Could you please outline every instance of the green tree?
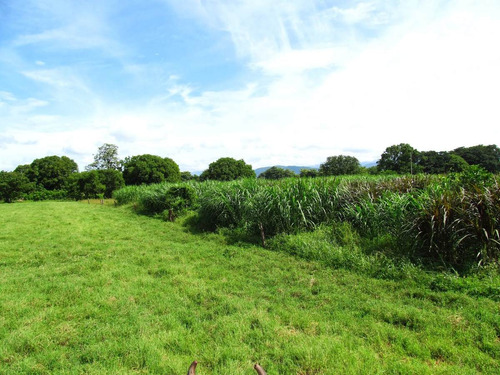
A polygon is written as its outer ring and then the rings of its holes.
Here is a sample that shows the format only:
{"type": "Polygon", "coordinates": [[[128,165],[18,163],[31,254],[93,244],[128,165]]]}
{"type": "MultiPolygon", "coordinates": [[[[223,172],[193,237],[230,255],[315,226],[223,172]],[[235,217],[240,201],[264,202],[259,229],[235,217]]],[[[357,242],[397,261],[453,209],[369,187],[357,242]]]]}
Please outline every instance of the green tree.
{"type": "Polygon", "coordinates": [[[43,188],[47,190],[59,190],[63,189],[69,176],[73,173],[78,172],[78,166],[73,160],[65,156],[60,157],[58,156],[49,156],[32,161],[30,166],[31,170],[27,170],[26,174],[31,181],[36,183],[37,188],[43,188]]]}
{"type": "Polygon", "coordinates": [[[105,191],[105,185],[101,183],[99,173],[95,170],[72,174],[74,175],[69,176],[67,187],[68,193],[72,198],[77,199],[87,199],[96,198],[105,191]]]}
{"type": "Polygon", "coordinates": [[[393,171],[400,174],[406,174],[420,172],[421,168],[419,168],[420,154],[418,151],[408,144],[403,143],[398,145],[394,145],[387,148],[381,156],[381,158],[377,163],[378,170],[381,172],[388,171],[393,171]]]}
{"type": "Polygon", "coordinates": [[[208,180],[229,181],[247,177],[256,177],[255,173],[253,170],[251,165],[245,163],[244,160],[238,160],[228,157],[224,157],[226,158],[221,158],[216,161],[211,163],[208,169],[204,171],[200,177],[201,181],[208,180]]]}
{"type": "Polygon", "coordinates": [[[28,164],[24,165],[20,165],[15,168],[14,172],[16,172],[20,173],[29,178],[33,173],[32,174],[32,169],[30,165],[28,164]]]}
{"type": "Polygon", "coordinates": [[[360,169],[360,164],[357,158],[351,156],[341,155],[336,156],[332,156],[328,157],[325,163],[321,164],[319,170],[320,175],[327,176],[346,175],[350,175],[359,173],[360,169]]]}
{"type": "Polygon", "coordinates": [[[259,178],[268,179],[275,179],[273,180],[285,178],[295,177],[297,176],[293,171],[286,169],[274,166],[259,174],[259,178]]]}
{"type": "Polygon", "coordinates": [[[10,203],[19,198],[25,193],[31,192],[34,188],[34,184],[30,182],[26,176],[21,173],[17,172],[10,172],[0,171],[0,199],[3,199],[5,202],[10,203]]]}
{"type": "Polygon", "coordinates": [[[106,143],[98,148],[98,152],[94,156],[94,162],[85,167],[86,170],[122,170],[122,162],[118,156],[118,146],[112,144],[106,143]]]}
{"type": "Polygon", "coordinates": [[[136,185],[157,183],[166,182],[177,182],[181,181],[181,178],[179,166],[171,159],[149,154],[146,154],[125,158],[123,169],[123,175],[126,185],[136,185]]]}
{"type": "Polygon", "coordinates": [[[419,165],[424,173],[433,174],[442,174],[450,172],[460,172],[464,170],[469,164],[461,157],[459,155],[447,152],[425,151],[420,153],[420,158],[419,165]]]}
{"type": "Polygon", "coordinates": [[[455,154],[460,156],[470,165],[478,165],[492,173],[500,173],[500,149],[495,145],[490,145],[486,146],[482,145],[476,145],[478,146],[466,147],[461,147],[451,151],[455,154]]]}
{"type": "Polygon", "coordinates": [[[312,177],[310,178],[318,177],[319,175],[319,171],[316,169],[301,169],[300,172],[300,177],[312,177]]]}
{"type": "Polygon", "coordinates": [[[181,179],[184,183],[186,181],[190,181],[192,180],[197,181],[199,178],[200,177],[196,175],[192,175],[191,172],[187,171],[183,171],[182,173],[181,171],[181,179]]]}
{"type": "Polygon", "coordinates": [[[97,171],[99,178],[100,183],[105,186],[104,193],[104,198],[111,198],[114,191],[118,190],[125,186],[125,182],[121,171],[112,169],[107,169],[105,170],[99,170],[97,171]]]}

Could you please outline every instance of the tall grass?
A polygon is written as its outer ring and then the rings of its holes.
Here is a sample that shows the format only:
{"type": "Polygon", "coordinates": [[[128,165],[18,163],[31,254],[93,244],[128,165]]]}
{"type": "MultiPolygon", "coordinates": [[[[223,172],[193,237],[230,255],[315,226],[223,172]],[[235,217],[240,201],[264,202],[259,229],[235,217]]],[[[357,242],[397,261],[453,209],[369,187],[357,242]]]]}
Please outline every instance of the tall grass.
{"type": "MultiPolygon", "coordinates": [[[[397,255],[420,260],[436,261],[454,267],[463,268],[472,264],[481,265],[498,261],[500,257],[500,191],[497,177],[474,167],[463,173],[446,176],[365,176],[303,179],[293,178],[275,181],[248,179],[226,182],[189,183],[196,192],[199,223],[205,230],[214,230],[218,228],[238,228],[251,235],[259,235],[265,245],[265,239],[280,234],[295,234],[338,222],[349,222],[361,236],[376,243],[382,238],[388,250],[397,255]]],[[[160,212],[168,207],[166,195],[173,184],[162,184],[145,187],[128,187],[117,192],[114,196],[118,203],[136,202],[147,212],[153,213],[160,212]]]]}
{"type": "Polygon", "coordinates": [[[443,180],[441,184],[434,184],[425,189],[419,197],[421,205],[419,210],[412,213],[413,230],[417,236],[421,256],[428,255],[438,258],[444,263],[463,266],[475,263],[479,265],[500,259],[500,192],[498,178],[476,169],[472,169],[462,174],[455,175],[443,180]]]}

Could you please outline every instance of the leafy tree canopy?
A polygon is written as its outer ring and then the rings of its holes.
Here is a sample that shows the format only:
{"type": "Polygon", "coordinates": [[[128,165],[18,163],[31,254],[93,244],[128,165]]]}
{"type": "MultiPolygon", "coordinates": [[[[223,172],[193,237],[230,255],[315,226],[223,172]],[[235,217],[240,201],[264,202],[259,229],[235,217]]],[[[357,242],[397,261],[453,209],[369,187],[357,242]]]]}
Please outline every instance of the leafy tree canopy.
{"type": "Polygon", "coordinates": [[[124,162],[123,171],[123,177],[127,185],[136,185],[166,182],[179,182],[181,178],[179,166],[171,159],[149,154],[145,154],[126,158],[124,162]]]}
{"type": "Polygon", "coordinates": [[[483,168],[492,173],[500,173],[500,148],[495,145],[490,145],[486,146],[482,145],[476,145],[478,146],[466,147],[461,147],[454,150],[453,149],[453,153],[461,157],[470,165],[478,165],[483,168]]]}
{"type": "Polygon", "coordinates": [[[98,152],[94,156],[94,162],[90,164],[86,167],[86,170],[122,170],[122,161],[118,157],[118,146],[112,144],[106,143],[98,148],[98,152]]]}
{"type": "Polygon", "coordinates": [[[104,194],[105,189],[105,185],[101,183],[99,173],[95,170],[90,171],[85,171],[80,173],[76,173],[70,176],[67,186],[69,196],[75,199],[84,199],[97,198],[100,194],[104,194]]]}
{"type": "Polygon", "coordinates": [[[104,170],[99,170],[97,171],[99,178],[100,183],[104,185],[105,189],[104,190],[104,198],[112,198],[113,192],[122,188],[125,186],[125,183],[122,172],[117,170],[111,169],[104,170]]]}
{"type": "Polygon", "coordinates": [[[181,179],[184,183],[184,181],[189,181],[193,180],[195,181],[199,179],[199,176],[195,175],[192,175],[191,172],[187,171],[183,171],[182,173],[181,171],[181,179]]]}
{"type": "Polygon", "coordinates": [[[21,173],[15,171],[11,172],[0,171],[0,199],[3,199],[5,202],[10,203],[19,198],[25,193],[31,192],[34,188],[34,184],[30,182],[26,176],[21,173]]]}
{"type": "Polygon", "coordinates": [[[238,160],[228,157],[224,157],[210,164],[208,169],[204,171],[200,177],[201,181],[208,180],[229,181],[241,178],[250,177],[256,177],[255,173],[253,170],[251,165],[245,163],[244,160],[238,160]]]}
{"type": "Polygon", "coordinates": [[[37,159],[32,162],[29,169],[23,167],[28,178],[33,182],[35,182],[38,187],[42,187],[47,190],[59,190],[64,187],[69,176],[73,173],[78,172],[78,166],[73,160],[65,156],[60,157],[58,156],[48,156],[43,158],[37,159]]]}
{"type": "Polygon", "coordinates": [[[447,152],[425,151],[420,153],[420,157],[419,164],[422,168],[422,172],[430,174],[441,174],[451,172],[460,172],[464,170],[469,164],[461,157],[459,155],[447,152]]]}
{"type": "Polygon", "coordinates": [[[357,158],[351,156],[341,155],[336,156],[332,156],[328,157],[325,163],[321,164],[319,169],[319,173],[324,176],[341,175],[350,175],[359,173],[360,169],[360,164],[357,158]]]}
{"type": "Polygon", "coordinates": [[[111,199],[113,191],[117,190],[125,186],[124,180],[121,172],[116,170],[108,169],[110,170],[93,170],[72,174],[68,180],[67,189],[69,197],[79,200],[79,199],[98,198],[102,193],[102,197],[111,199]]]}
{"type": "Polygon", "coordinates": [[[381,172],[388,171],[393,171],[400,174],[414,173],[421,171],[418,165],[420,160],[420,153],[410,145],[402,142],[401,144],[388,147],[381,156],[381,158],[377,163],[378,170],[381,172]]]}
{"type": "Polygon", "coordinates": [[[293,171],[286,169],[274,166],[259,174],[259,178],[270,179],[280,179],[284,178],[295,177],[297,176],[293,171]]]}
{"type": "Polygon", "coordinates": [[[32,175],[32,170],[31,165],[28,164],[24,165],[18,165],[14,171],[22,174],[29,178],[30,175],[32,175]]]}
{"type": "Polygon", "coordinates": [[[301,169],[300,173],[300,177],[318,177],[319,175],[319,171],[316,169],[301,169]]]}

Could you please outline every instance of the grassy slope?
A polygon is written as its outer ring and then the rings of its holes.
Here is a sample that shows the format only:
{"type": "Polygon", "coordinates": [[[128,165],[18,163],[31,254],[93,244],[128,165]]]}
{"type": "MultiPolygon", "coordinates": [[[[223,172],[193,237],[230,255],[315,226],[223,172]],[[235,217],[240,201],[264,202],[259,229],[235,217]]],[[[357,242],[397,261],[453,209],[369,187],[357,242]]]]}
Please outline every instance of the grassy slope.
{"type": "Polygon", "coordinates": [[[228,246],[217,235],[192,235],[179,225],[139,216],[125,209],[77,203],[24,203],[0,206],[0,374],[130,374],[134,373],[183,374],[193,359],[199,360],[199,374],[252,374],[252,364],[259,361],[270,374],[400,373],[447,374],[500,373],[500,305],[491,299],[450,292],[430,291],[411,281],[396,282],[373,279],[255,247],[228,246]]]}

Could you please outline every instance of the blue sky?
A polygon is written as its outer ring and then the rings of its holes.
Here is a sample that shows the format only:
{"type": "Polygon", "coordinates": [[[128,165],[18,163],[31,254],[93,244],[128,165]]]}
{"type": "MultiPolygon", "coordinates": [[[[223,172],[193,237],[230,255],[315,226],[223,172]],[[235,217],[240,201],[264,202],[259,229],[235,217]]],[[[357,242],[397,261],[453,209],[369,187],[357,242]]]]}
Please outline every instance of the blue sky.
{"type": "Polygon", "coordinates": [[[124,0],[0,0],[0,170],[8,170],[48,155],[65,155],[77,161],[81,170],[92,161],[98,147],[107,142],[118,145],[121,157],[150,153],[175,159],[182,170],[201,171],[220,157],[242,158],[255,168],[272,165],[317,165],[330,156],[342,154],[356,156],[361,162],[377,160],[387,146],[404,142],[422,150],[446,150],[479,144],[500,144],[500,2],[496,0],[370,0],[362,1],[306,0],[124,0]]]}

